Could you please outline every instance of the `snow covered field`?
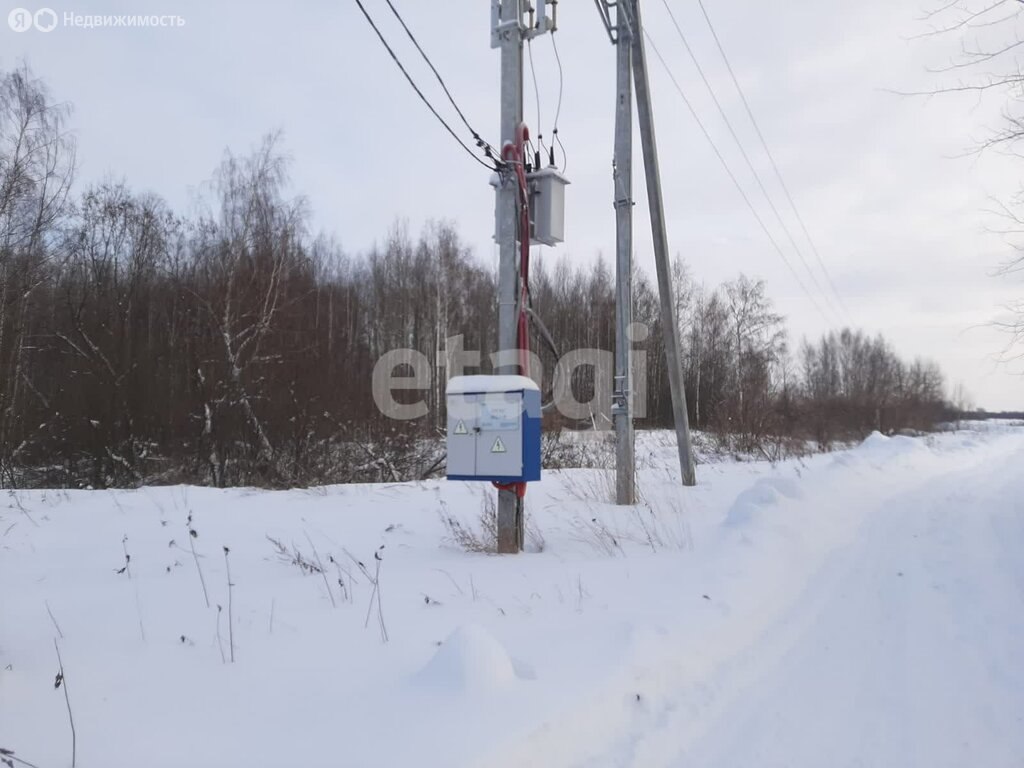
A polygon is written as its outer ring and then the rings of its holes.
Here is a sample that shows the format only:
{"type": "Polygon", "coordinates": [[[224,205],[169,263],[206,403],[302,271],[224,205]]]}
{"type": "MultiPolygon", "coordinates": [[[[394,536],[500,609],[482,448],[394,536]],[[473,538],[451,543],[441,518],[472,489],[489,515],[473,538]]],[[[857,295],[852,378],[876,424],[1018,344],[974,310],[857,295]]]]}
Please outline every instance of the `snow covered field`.
{"type": "Polygon", "coordinates": [[[549,472],[528,494],[534,552],[507,558],[467,552],[452,544],[445,515],[478,532],[489,487],[444,481],[277,492],[170,487],[126,492],[17,492],[0,496],[0,747],[41,768],[71,765],[72,740],[63,690],[54,689],[59,642],[82,768],[189,766],[927,766],[1023,766],[1024,755],[1024,428],[1000,427],[921,438],[873,436],[851,451],[776,464],[724,463],[700,466],[696,490],[676,486],[671,442],[648,436],[639,484],[647,504],[622,510],[604,502],[610,475],[601,469],[549,472]]]}

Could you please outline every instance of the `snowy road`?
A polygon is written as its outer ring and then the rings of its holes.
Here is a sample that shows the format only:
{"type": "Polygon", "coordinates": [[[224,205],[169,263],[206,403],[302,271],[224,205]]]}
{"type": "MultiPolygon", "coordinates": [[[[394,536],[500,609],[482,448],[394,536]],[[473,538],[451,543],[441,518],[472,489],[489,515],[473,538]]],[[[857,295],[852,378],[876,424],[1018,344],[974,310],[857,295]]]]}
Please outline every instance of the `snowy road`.
{"type": "Polygon", "coordinates": [[[1021,455],[1015,454],[1003,464],[983,473],[976,467],[936,480],[930,478],[919,487],[877,508],[857,544],[815,586],[790,619],[802,625],[780,660],[729,709],[707,736],[679,755],[678,765],[751,766],[1001,766],[1024,765],[1024,558],[1024,518],[1019,495],[999,493],[1006,480],[1024,468],[1021,455]]]}
{"type": "MultiPolygon", "coordinates": [[[[595,764],[738,767],[893,766],[1024,766],[1024,453],[1016,440],[956,471],[920,474],[900,493],[873,506],[859,535],[820,572],[793,607],[711,685],[714,693],[733,692],[728,703],[709,712],[680,709],[649,731],[636,733],[631,758],[623,761],[621,751],[595,764]]],[[[680,703],[693,695],[680,691],[680,703]]]]}

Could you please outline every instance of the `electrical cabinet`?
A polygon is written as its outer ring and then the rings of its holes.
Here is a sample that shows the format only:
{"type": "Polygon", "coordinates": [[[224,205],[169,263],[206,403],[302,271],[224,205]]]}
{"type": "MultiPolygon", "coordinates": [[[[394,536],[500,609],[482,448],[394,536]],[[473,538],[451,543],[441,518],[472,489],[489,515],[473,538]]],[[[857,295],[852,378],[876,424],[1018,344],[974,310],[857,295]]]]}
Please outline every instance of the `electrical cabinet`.
{"type": "Polygon", "coordinates": [[[447,385],[447,478],[455,480],[476,480],[506,483],[540,480],[541,418],[540,392],[534,380],[523,376],[476,376],[453,377],[447,385]]]}

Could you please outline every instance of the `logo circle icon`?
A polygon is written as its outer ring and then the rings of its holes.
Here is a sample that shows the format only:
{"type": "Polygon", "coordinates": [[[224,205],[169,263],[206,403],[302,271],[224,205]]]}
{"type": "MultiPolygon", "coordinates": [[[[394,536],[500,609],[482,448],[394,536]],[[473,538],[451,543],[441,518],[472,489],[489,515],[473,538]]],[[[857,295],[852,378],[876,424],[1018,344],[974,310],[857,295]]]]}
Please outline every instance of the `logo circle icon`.
{"type": "Polygon", "coordinates": [[[58,20],[57,15],[51,8],[42,8],[34,14],[33,20],[35,27],[42,32],[50,32],[57,26],[58,20]]]}
{"type": "Polygon", "coordinates": [[[25,32],[33,26],[33,16],[32,12],[24,8],[13,8],[8,15],[8,24],[13,31],[20,32],[25,32]]]}

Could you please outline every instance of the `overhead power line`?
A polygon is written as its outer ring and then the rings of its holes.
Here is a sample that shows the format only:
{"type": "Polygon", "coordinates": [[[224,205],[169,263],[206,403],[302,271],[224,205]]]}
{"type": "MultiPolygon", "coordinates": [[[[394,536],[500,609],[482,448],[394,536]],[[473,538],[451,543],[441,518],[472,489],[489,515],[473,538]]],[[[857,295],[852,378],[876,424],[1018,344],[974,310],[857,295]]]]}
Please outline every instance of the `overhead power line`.
{"type": "Polygon", "coordinates": [[[807,287],[753,205],[749,197],[731,169],[670,68],[654,42],[646,28],[642,26],[641,28],[648,43],[665,70],[697,125],[712,149],[715,155],[776,252],[793,276],[800,288],[828,326],[832,322],[807,287]]]}
{"type": "MultiPolygon", "coordinates": [[[[355,1],[360,10],[384,47],[417,95],[446,130],[470,157],[488,169],[495,169],[475,154],[470,148],[458,135],[422,92],[403,65],[370,15],[360,0],[355,1]]],[[[456,110],[474,137],[478,144],[497,165],[501,161],[492,155],[492,150],[489,144],[483,141],[468,123],[435,69],[411,34],[392,4],[388,2],[418,49],[441,82],[444,89],[456,110]]]]}
{"type": "Polygon", "coordinates": [[[757,121],[745,94],[732,67],[729,59],[702,0],[698,0],[698,4],[735,87],[738,93],[757,136],[769,160],[775,175],[800,226],[802,232],[811,248],[821,272],[825,277],[832,292],[841,309],[846,312],[845,305],[826,266],[782,175],[757,121]]]}
{"type": "Polygon", "coordinates": [[[490,144],[483,140],[479,134],[471,125],[455,100],[443,78],[423,49],[416,38],[391,0],[386,0],[387,4],[407,35],[435,76],[451,104],[462,121],[480,147],[485,147],[489,150],[488,155],[496,158],[498,154],[490,144]]]}
{"type": "Polygon", "coordinates": [[[816,289],[821,295],[827,308],[835,313],[836,317],[842,322],[841,312],[836,310],[834,302],[822,286],[776,206],[758,171],[753,164],[742,141],[736,131],[704,70],[690,45],[667,0],[661,0],[688,55],[695,67],[711,98],[724,122],[742,157],[771,211],[816,289]]]}

